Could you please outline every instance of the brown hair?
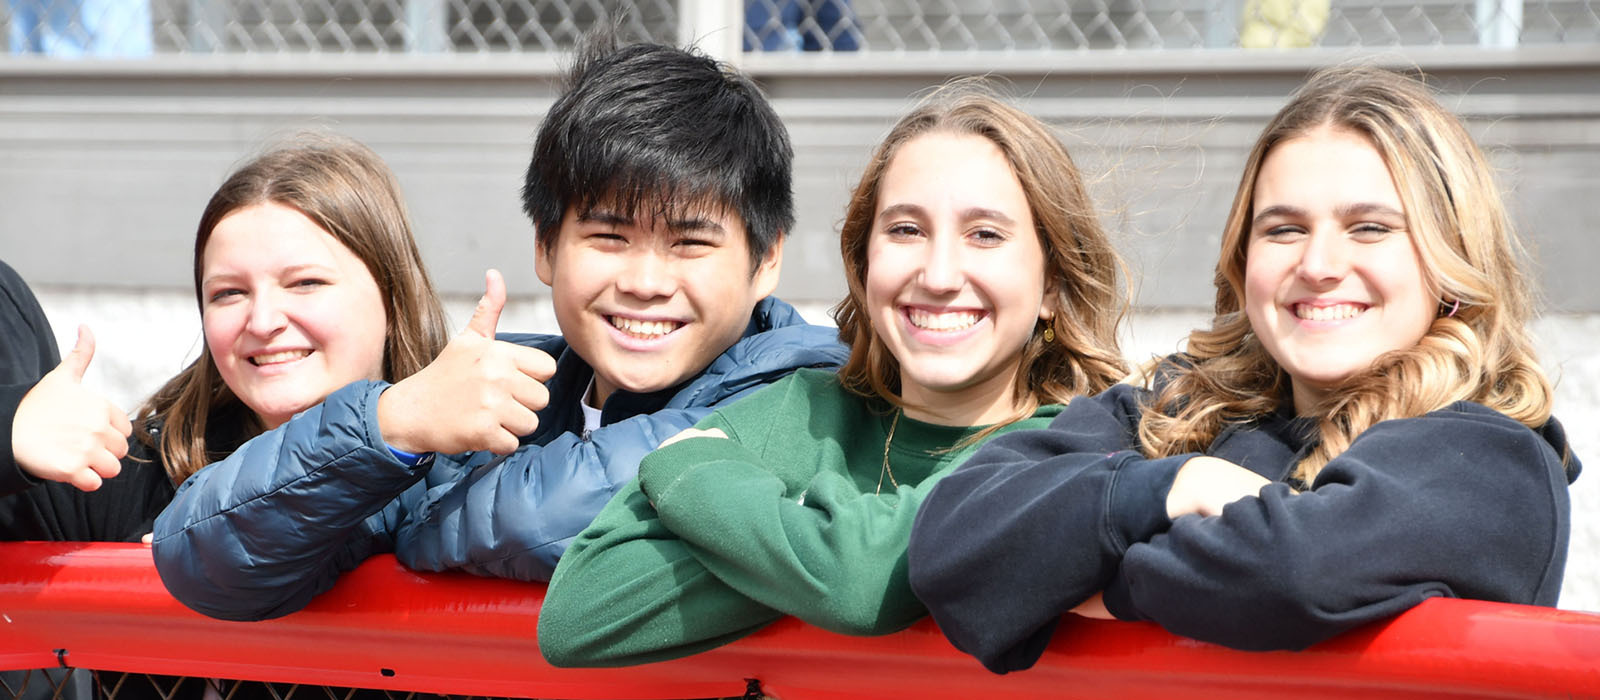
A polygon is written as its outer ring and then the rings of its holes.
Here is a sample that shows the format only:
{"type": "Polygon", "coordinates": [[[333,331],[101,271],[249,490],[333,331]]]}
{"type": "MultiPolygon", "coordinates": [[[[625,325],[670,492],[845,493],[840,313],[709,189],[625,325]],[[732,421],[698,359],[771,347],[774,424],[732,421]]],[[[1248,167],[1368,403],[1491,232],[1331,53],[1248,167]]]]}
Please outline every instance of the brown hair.
{"type": "MultiPolygon", "coordinates": [[[[384,300],[387,324],[382,372],[384,379],[395,382],[416,372],[431,362],[447,341],[445,316],[423,264],[396,180],[378,155],[353,139],[324,133],[302,133],[265,152],[234,172],[211,197],[198,224],[193,255],[193,272],[197,302],[203,305],[201,286],[203,253],[212,231],[223,218],[243,208],[271,202],[294,208],[335,238],[367,266],[384,300]]],[[[245,417],[245,436],[261,433],[262,424],[225,385],[207,349],[195,361],[161,387],[139,411],[139,425],[161,425],[158,448],[169,476],[178,484],[207,464],[226,455],[206,448],[207,426],[212,417],[230,410],[245,417]]],[[[146,431],[139,431],[142,440],[152,440],[146,431]]]]}
{"type": "Polygon", "coordinates": [[[1044,255],[1047,290],[1056,296],[1056,312],[1048,323],[1056,339],[1047,343],[1036,332],[1023,349],[1015,386],[1016,412],[1001,425],[1025,418],[1044,403],[1065,403],[1074,396],[1099,392],[1127,374],[1115,334],[1126,305],[1126,295],[1119,293],[1118,275],[1125,267],[1098,221],[1080,175],[1069,154],[1048,126],[999,98],[982,81],[968,80],[944,86],[898,122],[873,154],[851,198],[841,230],[841,249],[849,295],[832,310],[843,340],[852,347],[851,357],[839,373],[843,384],[855,392],[901,405],[898,363],[874,331],[865,306],[868,243],[876,214],[880,181],[900,146],[921,135],[937,132],[977,135],[994,143],[1007,158],[1026,195],[1044,255]]]}
{"type": "Polygon", "coordinates": [[[1376,357],[1370,370],[1344,380],[1312,411],[1319,420],[1320,444],[1298,465],[1294,477],[1310,486],[1320,469],[1370,426],[1382,420],[1415,416],[1461,401],[1479,402],[1534,428],[1548,421],[1552,388],[1537,361],[1525,325],[1533,314],[1534,298],[1521,267],[1524,252],[1512,228],[1487,161],[1460,121],[1443,108],[1419,80],[1374,67],[1341,67],[1320,71],[1298,90],[1265,129],[1250,153],[1224,232],[1216,276],[1215,318],[1210,328],[1190,333],[1187,350],[1189,366],[1159,373],[1171,378],[1145,413],[1139,432],[1145,451],[1154,457],[1204,449],[1227,423],[1245,421],[1276,410],[1289,397],[1287,376],[1257,339],[1242,308],[1244,271],[1256,180],[1266,156],[1279,143],[1328,126],[1364,136],[1384,159],[1396,184],[1427,283],[1440,294],[1444,307],[1417,346],[1376,357]],[[1461,306],[1452,316],[1445,313],[1457,299],[1461,306]]]}

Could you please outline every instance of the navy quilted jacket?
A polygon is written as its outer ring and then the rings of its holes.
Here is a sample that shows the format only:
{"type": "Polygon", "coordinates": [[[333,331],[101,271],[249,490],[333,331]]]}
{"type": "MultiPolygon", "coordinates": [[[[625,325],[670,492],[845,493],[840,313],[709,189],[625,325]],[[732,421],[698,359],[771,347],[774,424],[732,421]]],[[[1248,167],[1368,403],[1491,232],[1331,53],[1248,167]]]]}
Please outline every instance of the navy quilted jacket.
{"type": "Polygon", "coordinates": [[[456,569],[527,580],[547,580],[564,549],[620,487],[635,476],[640,459],[666,438],[696,423],[718,405],[732,401],[801,367],[838,367],[848,355],[832,328],[808,325],[792,307],[772,297],[758,303],[744,337],[711,363],[705,371],[678,387],[650,394],[615,393],[605,404],[601,428],[583,437],[580,404],[593,370],[557,336],[503,334],[499,338],[542,350],[557,358],[557,372],[549,383],[550,405],[539,413],[540,425],[511,456],[480,452],[438,456],[412,467],[397,459],[379,436],[376,403],[387,382],[356,381],[276,429],[256,437],[226,459],[203,468],[184,483],[154,526],[154,559],[163,581],[175,598],[204,615],[231,620],[269,619],[297,611],[371,554],[394,551],[407,566],[427,570],[456,569]]]}

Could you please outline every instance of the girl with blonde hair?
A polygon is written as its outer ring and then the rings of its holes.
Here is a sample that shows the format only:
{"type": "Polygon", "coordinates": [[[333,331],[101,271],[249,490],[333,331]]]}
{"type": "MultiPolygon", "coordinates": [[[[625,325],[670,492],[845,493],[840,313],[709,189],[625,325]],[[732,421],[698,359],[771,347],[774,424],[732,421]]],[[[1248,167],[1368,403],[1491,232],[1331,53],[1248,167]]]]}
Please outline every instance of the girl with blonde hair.
{"type": "Polygon", "coordinates": [[[715,413],[642,460],[637,480],[623,488],[560,560],[541,612],[539,637],[544,657],[559,666],[621,665],[670,658],[728,643],[788,614],[837,632],[869,636],[899,630],[926,614],[905,580],[905,551],[914,512],[929,488],[992,434],[1045,425],[1072,397],[1102,391],[1125,373],[1114,333],[1124,303],[1118,289],[1119,259],[1097,222],[1076,167],[1050,128],[981,89],[964,84],[945,89],[897,123],[872,157],[848,207],[840,240],[850,295],[834,310],[842,339],[851,344],[851,358],[840,372],[803,370],[715,413]]]}
{"type": "Polygon", "coordinates": [[[1212,327],[1191,333],[1186,351],[1157,363],[1147,389],[1123,384],[1093,400],[1073,403],[1048,431],[1012,434],[989,445],[930,494],[912,536],[911,583],[953,643],[998,672],[1027,668],[1039,657],[1063,612],[1156,621],[1175,633],[1245,649],[1298,649],[1439,595],[1553,606],[1559,593],[1568,539],[1568,485],[1580,468],[1550,410],[1551,390],[1525,329],[1533,308],[1519,248],[1487,162],[1464,128],[1418,81],[1382,69],[1359,67],[1324,70],[1310,79],[1270,123],[1251,152],[1223,237],[1212,327]]]}

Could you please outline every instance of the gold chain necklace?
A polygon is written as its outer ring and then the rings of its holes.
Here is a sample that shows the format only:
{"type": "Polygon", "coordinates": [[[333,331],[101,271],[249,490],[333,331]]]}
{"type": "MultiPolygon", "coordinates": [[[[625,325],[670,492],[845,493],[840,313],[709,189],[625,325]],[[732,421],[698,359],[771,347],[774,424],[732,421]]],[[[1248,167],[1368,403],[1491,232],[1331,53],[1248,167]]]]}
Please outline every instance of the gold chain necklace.
{"type": "Polygon", "coordinates": [[[887,474],[892,486],[897,489],[898,483],[893,474],[889,459],[890,449],[901,412],[898,408],[893,418],[884,447],[882,466],[880,472],[880,477],[875,491],[875,495],[880,494],[884,475],[887,474]]]}

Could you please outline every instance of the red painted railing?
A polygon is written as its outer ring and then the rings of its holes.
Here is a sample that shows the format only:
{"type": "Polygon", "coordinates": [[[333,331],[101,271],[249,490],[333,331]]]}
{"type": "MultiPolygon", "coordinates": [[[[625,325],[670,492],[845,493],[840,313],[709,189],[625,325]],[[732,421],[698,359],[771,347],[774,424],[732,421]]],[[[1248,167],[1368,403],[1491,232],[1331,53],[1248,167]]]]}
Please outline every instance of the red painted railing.
{"type": "Polygon", "coordinates": [[[907,697],[1350,697],[1600,697],[1600,615],[1472,601],[1432,600],[1387,623],[1354,632],[1303,652],[1244,653],[1169,635],[1154,625],[1069,619],[1034,670],[995,676],[948,645],[934,625],[926,620],[901,633],[879,638],[845,638],[787,618],[736,644],[681,660],[622,669],[576,670],[551,668],[538,655],[535,632],[544,586],[459,575],[424,575],[406,571],[387,555],[367,562],[301,613],[262,623],[213,621],[188,610],[164,592],[147,548],[136,544],[0,544],[0,670],[68,665],[94,669],[462,694],[558,698],[679,698],[741,695],[753,677],[768,695],[781,698],[907,697]]]}

